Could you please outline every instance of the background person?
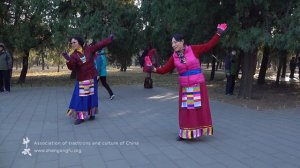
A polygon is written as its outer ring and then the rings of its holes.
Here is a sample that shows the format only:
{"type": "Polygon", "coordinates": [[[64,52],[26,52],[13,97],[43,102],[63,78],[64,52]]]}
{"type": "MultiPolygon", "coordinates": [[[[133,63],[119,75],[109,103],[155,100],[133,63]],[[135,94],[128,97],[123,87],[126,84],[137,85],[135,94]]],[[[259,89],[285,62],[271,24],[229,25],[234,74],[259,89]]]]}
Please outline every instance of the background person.
{"type": "Polygon", "coordinates": [[[98,72],[99,80],[98,78],[97,82],[101,81],[101,83],[105,88],[109,94],[110,98],[110,100],[113,100],[115,96],[109,85],[108,85],[106,81],[107,81],[107,55],[104,49],[97,51],[97,55],[95,61],[96,68],[98,72]]]}
{"type": "Polygon", "coordinates": [[[226,82],[226,90],[225,94],[228,95],[233,95],[235,84],[236,76],[238,72],[238,66],[239,64],[238,57],[235,50],[232,50],[231,53],[227,54],[227,56],[225,58],[225,72],[227,81],[226,82]]]}
{"type": "Polygon", "coordinates": [[[290,73],[289,78],[294,78],[294,76],[295,70],[297,66],[297,62],[296,57],[292,57],[292,58],[289,63],[290,73]]]}
{"type": "Polygon", "coordinates": [[[5,91],[10,92],[10,82],[12,67],[12,58],[10,54],[6,51],[4,43],[0,43],[0,92],[4,92],[5,91]]]}
{"type": "Polygon", "coordinates": [[[153,81],[151,75],[152,71],[152,67],[158,67],[158,59],[156,50],[150,43],[147,48],[144,51],[143,55],[144,59],[143,72],[147,73],[144,81],[144,88],[153,88],[153,81]]]}

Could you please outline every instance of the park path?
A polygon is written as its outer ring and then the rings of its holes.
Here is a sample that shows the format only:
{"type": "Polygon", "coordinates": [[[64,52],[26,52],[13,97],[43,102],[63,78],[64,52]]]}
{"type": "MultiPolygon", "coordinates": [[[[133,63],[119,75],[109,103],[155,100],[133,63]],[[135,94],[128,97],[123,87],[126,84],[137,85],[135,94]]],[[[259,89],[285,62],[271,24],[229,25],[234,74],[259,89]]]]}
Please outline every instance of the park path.
{"type": "Polygon", "coordinates": [[[212,111],[214,126],[214,136],[201,138],[195,141],[183,141],[179,142],[175,140],[178,132],[177,103],[178,96],[176,91],[158,87],[151,89],[145,89],[141,86],[129,86],[121,85],[112,87],[116,97],[113,101],[109,100],[107,92],[99,86],[99,99],[100,113],[94,121],[88,121],[75,126],[72,120],[65,116],[73,88],[69,87],[37,87],[13,88],[11,93],[0,93],[0,168],[18,168],[22,167],[39,168],[52,168],[59,167],[64,168],[85,167],[90,168],[94,167],[101,168],[136,168],[140,167],[147,168],[157,167],[162,168],[200,167],[219,168],[299,168],[300,164],[299,158],[300,154],[300,118],[299,107],[294,109],[258,111],[216,101],[210,103],[212,111]],[[30,149],[30,157],[25,149],[30,149]],[[26,141],[26,136],[30,142],[26,141]]]}

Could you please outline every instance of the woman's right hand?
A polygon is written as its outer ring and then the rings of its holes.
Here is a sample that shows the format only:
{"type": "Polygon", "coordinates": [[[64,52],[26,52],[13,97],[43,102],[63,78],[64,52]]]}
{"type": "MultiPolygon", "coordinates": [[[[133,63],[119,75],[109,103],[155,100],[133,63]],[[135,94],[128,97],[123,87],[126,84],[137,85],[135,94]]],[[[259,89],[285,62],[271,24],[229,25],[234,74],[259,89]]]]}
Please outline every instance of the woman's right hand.
{"type": "Polygon", "coordinates": [[[157,69],[154,67],[153,66],[152,72],[155,72],[156,74],[157,69]]]}
{"type": "Polygon", "coordinates": [[[68,61],[70,60],[70,57],[66,51],[65,50],[62,54],[64,58],[68,61]]]}

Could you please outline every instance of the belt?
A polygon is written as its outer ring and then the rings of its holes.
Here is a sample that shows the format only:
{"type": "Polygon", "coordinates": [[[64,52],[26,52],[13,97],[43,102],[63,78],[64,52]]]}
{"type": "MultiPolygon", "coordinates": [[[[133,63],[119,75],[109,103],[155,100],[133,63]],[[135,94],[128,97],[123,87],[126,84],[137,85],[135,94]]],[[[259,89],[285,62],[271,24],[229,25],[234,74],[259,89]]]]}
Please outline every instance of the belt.
{"type": "Polygon", "coordinates": [[[201,69],[197,69],[193,70],[190,70],[185,72],[179,75],[182,76],[188,76],[192,75],[199,74],[201,73],[201,69]]]}

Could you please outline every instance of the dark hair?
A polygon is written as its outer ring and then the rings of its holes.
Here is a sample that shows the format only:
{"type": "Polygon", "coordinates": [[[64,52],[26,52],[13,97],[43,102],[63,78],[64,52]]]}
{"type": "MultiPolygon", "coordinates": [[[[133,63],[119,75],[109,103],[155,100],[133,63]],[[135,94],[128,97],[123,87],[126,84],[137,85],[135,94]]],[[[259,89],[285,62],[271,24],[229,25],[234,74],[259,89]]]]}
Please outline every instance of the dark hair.
{"type": "Polygon", "coordinates": [[[84,42],[83,38],[82,38],[78,36],[73,36],[75,37],[71,37],[69,41],[70,43],[72,39],[74,39],[78,41],[79,45],[81,45],[83,47],[84,46],[84,42]]]}
{"type": "Polygon", "coordinates": [[[146,49],[152,49],[153,47],[152,42],[149,42],[147,47],[149,47],[146,49]]]}
{"type": "Polygon", "coordinates": [[[175,34],[171,37],[173,38],[177,41],[181,41],[184,40],[184,36],[181,34],[175,34]]]}

